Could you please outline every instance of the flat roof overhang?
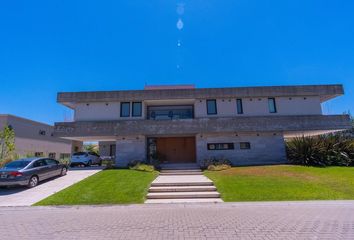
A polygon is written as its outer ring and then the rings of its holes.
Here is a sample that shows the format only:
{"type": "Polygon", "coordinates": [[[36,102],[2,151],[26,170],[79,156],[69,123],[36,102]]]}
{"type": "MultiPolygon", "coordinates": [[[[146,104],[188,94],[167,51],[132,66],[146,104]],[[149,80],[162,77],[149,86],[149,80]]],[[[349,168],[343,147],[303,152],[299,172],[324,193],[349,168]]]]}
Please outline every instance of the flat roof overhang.
{"type": "Polygon", "coordinates": [[[167,99],[171,100],[176,99],[195,99],[218,98],[233,98],[238,97],[242,98],[261,97],[285,97],[308,96],[320,96],[321,102],[323,102],[333,98],[344,94],[343,86],[340,84],[336,84],[332,85],[308,85],[286,86],[275,86],[253,87],[213,88],[178,89],[164,89],[142,90],[112,91],[73,92],[60,92],[57,96],[57,101],[62,104],[70,108],[74,108],[76,104],[82,102],[86,103],[97,102],[109,102],[132,101],[161,100],[167,99]]]}
{"type": "Polygon", "coordinates": [[[99,121],[77,122],[68,122],[56,123],[54,135],[58,137],[70,139],[89,138],[103,138],[104,135],[106,139],[113,139],[120,136],[139,135],[171,135],[207,133],[267,132],[282,132],[286,135],[306,133],[314,132],[318,134],[348,129],[352,128],[349,115],[306,115],[304,116],[272,116],[250,117],[235,117],[213,118],[202,118],[178,120],[146,120],[116,121],[99,121]]]}

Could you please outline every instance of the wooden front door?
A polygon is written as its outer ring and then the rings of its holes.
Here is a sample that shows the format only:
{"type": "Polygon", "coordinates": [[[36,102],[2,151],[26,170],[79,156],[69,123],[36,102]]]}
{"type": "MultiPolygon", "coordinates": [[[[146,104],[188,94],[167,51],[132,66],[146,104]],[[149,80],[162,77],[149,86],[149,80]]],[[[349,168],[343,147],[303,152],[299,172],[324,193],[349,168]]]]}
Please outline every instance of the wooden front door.
{"type": "Polygon", "coordinates": [[[156,144],[157,148],[157,153],[159,160],[163,163],[192,163],[196,161],[196,156],[195,137],[167,137],[165,138],[157,138],[156,144]]]}

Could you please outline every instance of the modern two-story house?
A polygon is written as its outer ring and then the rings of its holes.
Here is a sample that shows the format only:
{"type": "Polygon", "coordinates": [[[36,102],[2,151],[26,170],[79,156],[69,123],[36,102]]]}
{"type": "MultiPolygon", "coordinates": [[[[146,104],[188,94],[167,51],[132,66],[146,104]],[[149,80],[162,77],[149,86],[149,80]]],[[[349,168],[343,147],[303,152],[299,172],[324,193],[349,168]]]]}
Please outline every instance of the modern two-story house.
{"type": "Polygon", "coordinates": [[[286,162],[285,139],[296,136],[321,134],[350,128],[350,120],[348,115],[322,115],[321,103],[344,94],[342,85],[277,86],[271,87],[209,88],[196,88],[190,84],[181,86],[148,86],[144,90],[124,91],[77,92],[66,92],[58,94],[58,102],[74,110],[74,122],[55,123],[55,136],[77,141],[99,141],[101,150],[115,155],[117,166],[124,167],[131,161],[150,161],[157,159],[163,163],[199,163],[205,159],[212,158],[226,158],[236,165],[273,164],[286,162]]]}

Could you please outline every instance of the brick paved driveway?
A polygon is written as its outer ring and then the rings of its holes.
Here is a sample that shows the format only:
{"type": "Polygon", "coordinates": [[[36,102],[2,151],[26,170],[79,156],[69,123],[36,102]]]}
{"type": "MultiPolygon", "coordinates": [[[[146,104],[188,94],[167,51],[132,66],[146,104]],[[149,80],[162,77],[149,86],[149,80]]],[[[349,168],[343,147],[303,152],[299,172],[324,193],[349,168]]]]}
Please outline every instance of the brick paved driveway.
{"type": "Polygon", "coordinates": [[[149,239],[286,239],[354,239],[354,201],[339,201],[337,202],[303,202],[261,203],[236,203],[173,205],[141,205],[96,207],[92,206],[55,208],[35,207],[0,208],[0,227],[1,239],[149,239]]]}

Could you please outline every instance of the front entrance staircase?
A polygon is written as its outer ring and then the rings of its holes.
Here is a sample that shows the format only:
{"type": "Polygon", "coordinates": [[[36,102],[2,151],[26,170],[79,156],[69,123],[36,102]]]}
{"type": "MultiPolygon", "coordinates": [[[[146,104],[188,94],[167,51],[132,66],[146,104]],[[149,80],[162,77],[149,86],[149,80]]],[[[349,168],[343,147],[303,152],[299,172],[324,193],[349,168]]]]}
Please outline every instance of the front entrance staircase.
{"type": "Polygon", "coordinates": [[[160,174],[152,183],[145,203],[182,203],[219,202],[223,202],[216,188],[211,180],[204,176],[199,166],[195,164],[167,164],[161,166],[161,170],[160,174]]]}

